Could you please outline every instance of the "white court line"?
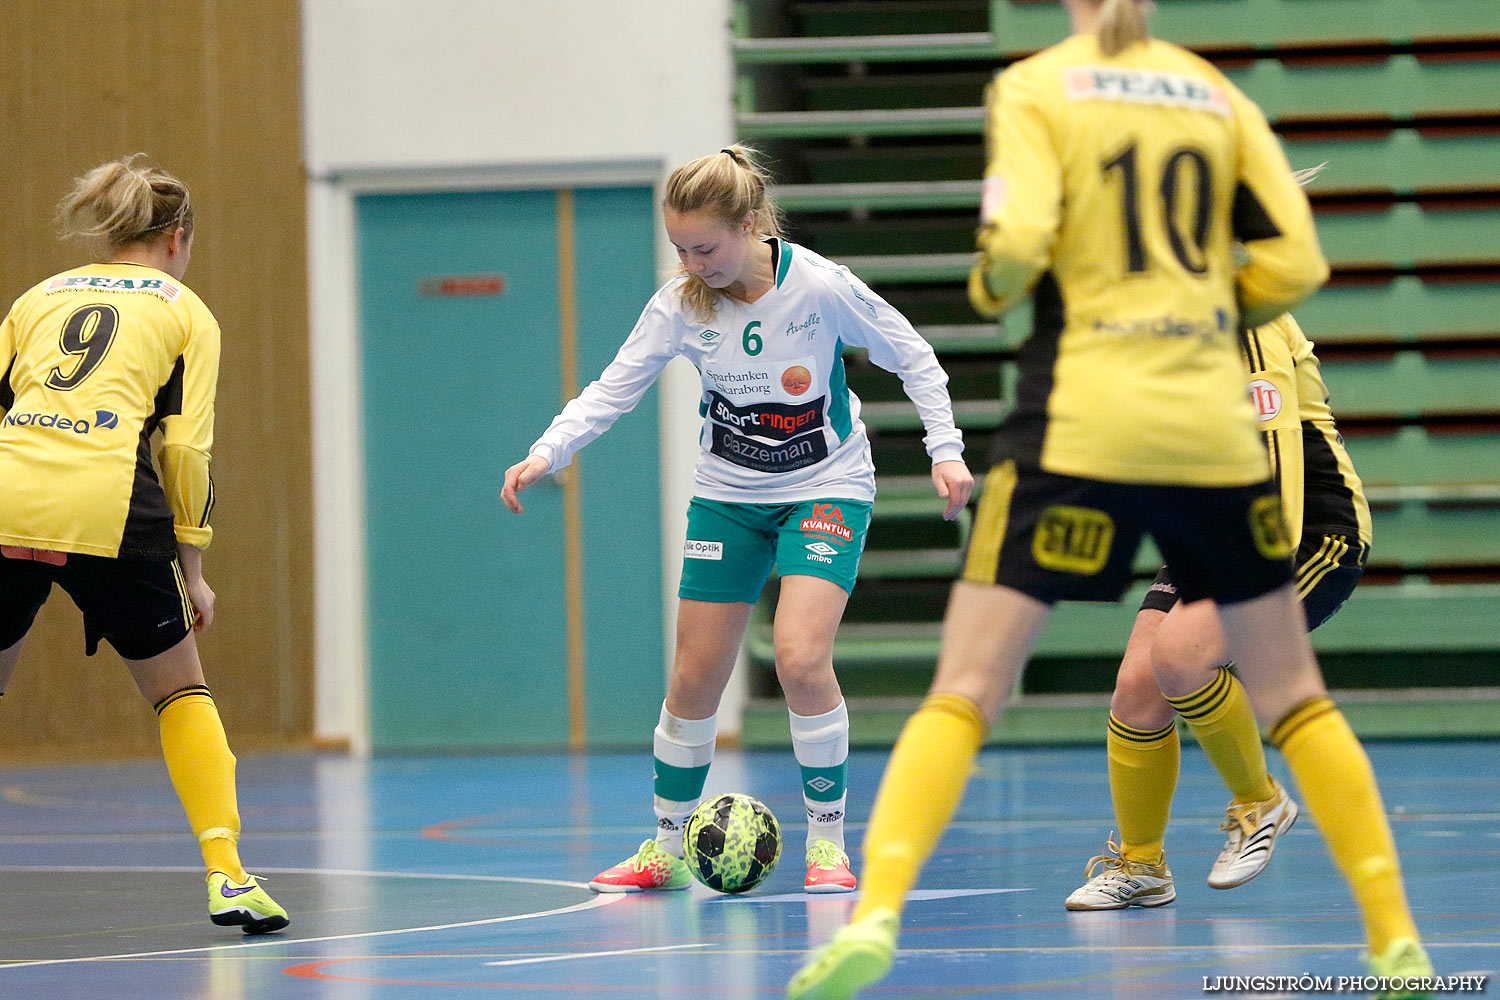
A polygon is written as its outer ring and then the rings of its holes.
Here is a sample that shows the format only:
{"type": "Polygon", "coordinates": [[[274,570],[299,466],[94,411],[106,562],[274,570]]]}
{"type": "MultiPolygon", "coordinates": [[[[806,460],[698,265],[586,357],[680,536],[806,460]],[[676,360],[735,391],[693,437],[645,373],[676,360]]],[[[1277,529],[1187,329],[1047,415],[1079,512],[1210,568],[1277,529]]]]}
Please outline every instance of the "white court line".
{"type": "Polygon", "coordinates": [[[685,949],[710,947],[710,943],[691,943],[666,946],[660,946],[630,949],[539,956],[490,962],[484,964],[488,966],[514,966],[550,962],[614,956],[664,952],[685,949]]]}
{"type": "MultiPolygon", "coordinates": [[[[1031,888],[984,888],[978,889],[926,890],[916,889],[908,891],[906,901],[918,901],[995,894],[1035,891],[1031,888]]],[[[801,903],[818,901],[818,895],[804,892],[778,894],[737,896],[716,894],[710,898],[710,902],[734,900],[739,903],[801,903]]],[[[822,897],[827,903],[850,902],[862,898],[863,889],[847,893],[827,894],[822,897]]]]}
{"type": "MultiPolygon", "coordinates": [[[[0,834],[0,845],[55,844],[113,842],[180,842],[184,835],[180,830],[169,831],[0,834]]],[[[640,830],[640,824],[604,826],[517,828],[478,824],[472,827],[455,828],[454,833],[473,837],[545,839],[577,837],[581,832],[588,836],[603,836],[640,830]]],[[[364,841],[418,841],[431,839],[411,830],[329,831],[310,830],[296,831],[257,831],[256,841],[309,841],[336,842],[353,839],[364,841]]],[[[1011,819],[956,820],[949,824],[949,829],[989,832],[1085,828],[1098,828],[1102,822],[1094,817],[1061,817],[1045,819],[1011,819]]],[[[1464,823],[1491,823],[1500,818],[1500,811],[1486,810],[1463,813],[1392,811],[1387,819],[1406,825],[1435,822],[1464,823]]],[[[1190,826],[1201,823],[1218,823],[1224,818],[1222,813],[1173,815],[1173,826],[1190,826]]],[[[782,823],[783,830],[794,832],[804,830],[805,823],[782,823]]],[[[844,828],[852,832],[866,829],[867,823],[849,821],[844,828]]],[[[1312,835],[1314,831],[1295,828],[1298,835],[1312,835]]]]}
{"type": "MultiPolygon", "coordinates": [[[[397,878],[503,882],[552,885],[580,889],[588,888],[589,883],[524,877],[441,873],[415,873],[321,868],[257,867],[256,873],[330,875],[397,878]]],[[[0,872],[61,872],[65,873],[146,872],[193,873],[203,871],[202,866],[105,866],[83,865],[61,866],[38,866],[0,865],[0,872]]]]}
{"type": "MultiPolygon", "coordinates": [[[[137,953],[0,963],[0,970],[41,966],[153,958],[175,955],[211,953],[272,946],[291,946],[314,943],[382,937],[488,925],[577,912],[615,903],[624,899],[627,894],[597,894],[592,898],[579,904],[542,911],[453,923],[314,937],[281,939],[270,938],[233,944],[137,953]]],[[[257,871],[281,874],[320,874],[399,878],[464,880],[552,885],[573,888],[587,888],[585,883],[517,877],[460,875],[440,873],[407,873],[334,869],[266,868],[257,871]]],[[[197,872],[202,868],[126,866],[68,866],[48,867],[26,866],[0,866],[0,871],[15,872],[38,871],[61,872],[197,872]]]]}

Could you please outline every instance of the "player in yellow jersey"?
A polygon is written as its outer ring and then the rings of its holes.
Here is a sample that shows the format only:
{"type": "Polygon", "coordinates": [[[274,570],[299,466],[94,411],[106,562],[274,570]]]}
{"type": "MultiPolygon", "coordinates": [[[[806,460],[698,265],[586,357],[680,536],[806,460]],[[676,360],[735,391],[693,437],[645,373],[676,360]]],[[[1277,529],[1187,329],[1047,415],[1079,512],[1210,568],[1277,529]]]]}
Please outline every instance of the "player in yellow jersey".
{"type": "Polygon", "coordinates": [[[887,975],[907,894],[957,806],[975,755],[1011,690],[1055,600],[1120,598],[1142,533],[1153,535],[1185,604],[1209,598],[1217,604],[1228,656],[1237,663],[1255,713],[1270,730],[1364,915],[1373,972],[1387,977],[1432,973],[1408,909],[1393,839],[1369,761],[1323,684],[1291,579],[1292,547],[1238,359],[1238,329],[1268,323],[1314,291],[1327,276],[1306,200],[1260,110],[1205,60],[1147,34],[1145,4],[1136,0],[1065,0],[1074,35],[1001,73],[987,95],[989,160],[970,300],[983,315],[999,315],[1034,286],[1035,330],[1021,349],[1016,406],[996,435],[996,462],[986,478],[963,573],[950,596],[934,683],[893,751],[867,830],[863,894],[850,921],[791,981],[788,997],[841,1000],[887,975]],[[1237,239],[1246,249],[1243,262],[1230,249],[1237,239]]]}
{"type": "Polygon", "coordinates": [[[209,544],[213,491],[209,473],[221,332],[208,308],[182,281],[191,256],[194,216],[187,187],[172,175],[131,158],[101,165],[78,179],[59,209],[70,233],[102,239],[109,247],[107,260],[53,275],[19,297],[0,327],[0,693],[19,661],[24,638],[55,583],[83,612],[88,654],[106,639],[124,659],[141,693],[156,709],[167,768],[205,859],[211,921],[260,934],[288,926],[288,915],[241,866],[233,756],[202,671],[194,633],[212,624],[215,596],[202,574],[202,549],[209,544]],[[158,430],[162,446],[152,461],[151,441],[158,430]]]}
{"type": "MultiPolygon", "coordinates": [[[[1264,870],[1278,837],[1297,820],[1297,806],[1268,773],[1257,723],[1241,682],[1222,663],[1223,640],[1212,601],[1182,603],[1165,567],[1151,586],[1138,613],[1118,672],[1107,733],[1109,779],[1121,843],[1088,863],[1088,882],[1066,898],[1068,910],[1092,910],[1164,905],[1176,898],[1172,873],[1166,864],[1163,843],[1178,772],[1180,749],[1175,717],[1180,714],[1233,794],[1224,825],[1228,841],[1209,872],[1208,884],[1221,890],[1244,884],[1264,870]]],[[[1327,621],[1351,594],[1361,575],[1372,536],[1370,512],[1359,480],[1336,428],[1313,347],[1290,314],[1247,333],[1242,347],[1251,393],[1294,541],[1298,545],[1295,579],[1310,631],[1327,621]]]]}

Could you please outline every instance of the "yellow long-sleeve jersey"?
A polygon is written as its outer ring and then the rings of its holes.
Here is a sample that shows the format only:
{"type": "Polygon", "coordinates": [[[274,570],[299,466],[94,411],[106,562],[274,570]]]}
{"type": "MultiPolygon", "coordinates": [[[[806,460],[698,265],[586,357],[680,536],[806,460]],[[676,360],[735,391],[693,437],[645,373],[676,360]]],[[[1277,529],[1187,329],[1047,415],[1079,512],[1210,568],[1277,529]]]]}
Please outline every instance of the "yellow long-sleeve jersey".
{"type": "Polygon", "coordinates": [[[1304,535],[1338,534],[1357,538],[1368,548],[1372,539],[1372,520],[1362,485],[1337,430],[1314,346],[1289,313],[1246,333],[1241,349],[1250,374],[1250,396],[1262,428],[1273,475],[1279,482],[1287,524],[1295,547],[1304,535]]]}
{"type": "Polygon", "coordinates": [[[1053,472],[1113,481],[1206,486],[1243,485],[1265,477],[1265,464],[1235,347],[1238,328],[1270,321],[1316,289],[1328,276],[1306,200],[1260,110],[1208,63],[1178,46],[1152,39],[1105,58],[1092,34],[1076,35],[1000,73],[987,94],[988,157],[977,261],[970,280],[970,300],[986,316],[1004,311],[1035,284],[1035,331],[1021,352],[1022,375],[1015,411],[1000,432],[1001,450],[1053,472]],[[1247,260],[1237,266],[1230,249],[1235,239],[1247,246],[1247,260]]]}
{"type": "Polygon", "coordinates": [[[109,557],[164,557],[174,554],[178,541],[206,548],[212,535],[208,522],[214,495],[209,471],[220,348],[220,328],[197,294],[163,272],[133,263],[90,264],[51,277],[20,296],[0,326],[0,540],[8,544],[109,557]],[[161,429],[160,479],[151,459],[151,435],[161,429]]]}

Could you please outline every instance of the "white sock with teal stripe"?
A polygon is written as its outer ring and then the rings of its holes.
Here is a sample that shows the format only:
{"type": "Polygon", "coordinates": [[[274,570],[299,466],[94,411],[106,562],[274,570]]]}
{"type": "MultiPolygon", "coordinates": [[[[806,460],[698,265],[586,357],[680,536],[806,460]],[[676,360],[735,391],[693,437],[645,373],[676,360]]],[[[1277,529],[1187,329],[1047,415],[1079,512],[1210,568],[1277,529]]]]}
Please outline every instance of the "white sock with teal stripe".
{"type": "Polygon", "coordinates": [[[657,842],[661,848],[679,857],[683,855],[683,826],[687,817],[699,802],[714,753],[717,727],[716,715],[700,720],[684,720],[671,715],[664,705],[654,735],[654,808],[658,823],[657,842]]]}
{"type": "Polygon", "coordinates": [[[789,710],[790,723],[794,752],[801,769],[803,795],[808,819],[807,848],[817,840],[829,840],[844,850],[844,822],[849,742],[849,722],[846,704],[842,700],[835,709],[817,716],[801,716],[789,710]]]}

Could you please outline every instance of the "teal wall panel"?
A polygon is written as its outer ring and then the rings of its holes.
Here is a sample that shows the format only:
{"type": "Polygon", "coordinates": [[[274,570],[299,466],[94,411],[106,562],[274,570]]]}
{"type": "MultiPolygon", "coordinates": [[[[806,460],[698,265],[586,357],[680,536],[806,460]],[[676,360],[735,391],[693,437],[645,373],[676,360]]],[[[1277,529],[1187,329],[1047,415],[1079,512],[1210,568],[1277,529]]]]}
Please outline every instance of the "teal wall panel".
{"type": "MultiPolygon", "coordinates": [[[[377,751],[566,745],[569,729],[563,492],[550,477],[524,494],[525,514],[512,516],[497,499],[505,467],[520,459],[561,405],[556,191],[366,195],[356,199],[363,371],[372,743],[377,751]],[[505,285],[499,295],[431,295],[434,281],[463,275],[500,275],[505,285]]],[[[579,456],[584,556],[587,721],[589,741],[647,743],[663,690],[660,588],[659,476],[654,391],[635,413],[579,456]]],[[[645,188],[577,192],[579,376],[583,384],[597,375],[632,326],[654,285],[651,191],[645,188]]]]}
{"type": "MultiPolygon", "coordinates": [[[[653,387],[633,411],[581,453],[583,508],[587,727],[589,743],[649,745],[664,693],[658,392],[653,387]]],[[[653,193],[649,188],[579,189],[576,194],[579,336],[579,378],[582,385],[597,377],[627,336],[655,288],[653,193]]]]}

